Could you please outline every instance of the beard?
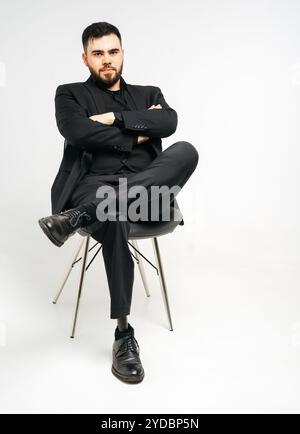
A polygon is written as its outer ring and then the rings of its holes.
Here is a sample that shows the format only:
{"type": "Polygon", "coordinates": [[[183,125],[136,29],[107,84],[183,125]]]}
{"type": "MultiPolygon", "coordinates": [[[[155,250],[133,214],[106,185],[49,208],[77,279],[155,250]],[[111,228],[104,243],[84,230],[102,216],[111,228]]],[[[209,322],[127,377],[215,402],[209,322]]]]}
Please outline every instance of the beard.
{"type": "Polygon", "coordinates": [[[112,77],[106,79],[99,75],[104,73],[101,71],[102,72],[97,71],[89,65],[88,66],[90,73],[95,82],[107,89],[113,86],[120,78],[122,73],[123,67],[123,61],[120,68],[118,72],[114,69],[113,68],[112,77]]]}

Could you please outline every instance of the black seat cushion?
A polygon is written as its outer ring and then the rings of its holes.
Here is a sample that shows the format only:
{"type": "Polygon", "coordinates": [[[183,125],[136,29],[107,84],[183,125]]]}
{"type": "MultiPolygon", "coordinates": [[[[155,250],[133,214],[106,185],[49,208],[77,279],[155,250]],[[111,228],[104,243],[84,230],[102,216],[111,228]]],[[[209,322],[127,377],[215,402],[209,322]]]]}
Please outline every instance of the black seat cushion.
{"type": "MultiPolygon", "coordinates": [[[[176,201],[174,204],[174,206],[170,207],[170,221],[147,221],[131,222],[130,228],[129,239],[142,239],[156,237],[167,234],[173,232],[175,228],[179,225],[183,225],[184,223],[182,214],[176,201]]],[[[96,231],[99,226],[104,223],[97,221],[92,224],[77,231],[80,235],[85,236],[89,235],[96,231]]]]}

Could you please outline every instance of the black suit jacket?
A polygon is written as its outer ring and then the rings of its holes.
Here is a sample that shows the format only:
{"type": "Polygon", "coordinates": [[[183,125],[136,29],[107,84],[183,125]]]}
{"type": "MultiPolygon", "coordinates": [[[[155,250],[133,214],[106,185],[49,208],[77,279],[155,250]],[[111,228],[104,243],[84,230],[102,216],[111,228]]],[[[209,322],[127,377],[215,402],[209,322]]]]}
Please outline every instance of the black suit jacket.
{"type": "Polygon", "coordinates": [[[55,113],[57,126],[60,132],[65,139],[63,157],[57,174],[51,188],[51,198],[52,214],[62,212],[70,207],[68,202],[76,185],[89,169],[93,156],[93,152],[103,150],[103,159],[107,150],[118,152],[123,151],[131,152],[133,146],[137,146],[137,136],[142,135],[149,136],[148,145],[152,147],[156,156],[162,153],[161,138],[169,136],[174,133],[177,127],[177,113],[166,102],[160,88],[153,86],[130,85],[121,77],[121,85],[126,86],[130,97],[128,104],[131,109],[122,111],[124,122],[124,128],[108,125],[89,119],[90,116],[107,112],[110,96],[96,84],[90,75],[88,81],[59,85],[57,88],[55,98],[55,113]],[[153,104],[161,104],[162,109],[147,110],[153,104]]]}

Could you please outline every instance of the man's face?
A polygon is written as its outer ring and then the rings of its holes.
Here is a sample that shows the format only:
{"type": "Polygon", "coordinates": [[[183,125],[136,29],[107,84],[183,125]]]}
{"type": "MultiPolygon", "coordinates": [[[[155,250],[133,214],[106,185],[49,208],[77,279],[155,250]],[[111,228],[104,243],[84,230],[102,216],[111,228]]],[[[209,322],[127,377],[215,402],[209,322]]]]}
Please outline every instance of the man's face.
{"type": "Polygon", "coordinates": [[[89,69],[91,74],[95,80],[103,84],[108,88],[112,87],[120,78],[122,73],[123,67],[124,50],[121,47],[119,39],[115,34],[111,34],[102,37],[91,39],[89,41],[87,49],[87,54],[82,53],[82,57],[85,64],[89,69]]]}

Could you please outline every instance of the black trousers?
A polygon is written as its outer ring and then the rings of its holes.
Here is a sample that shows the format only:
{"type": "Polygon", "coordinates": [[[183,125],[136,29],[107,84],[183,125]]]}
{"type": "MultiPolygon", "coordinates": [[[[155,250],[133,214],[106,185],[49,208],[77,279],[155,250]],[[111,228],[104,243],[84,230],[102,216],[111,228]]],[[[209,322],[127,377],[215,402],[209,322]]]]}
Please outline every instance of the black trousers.
{"type": "MultiPolygon", "coordinates": [[[[70,201],[72,208],[81,205],[98,204],[102,199],[96,197],[96,190],[102,185],[112,186],[117,192],[120,177],[127,179],[127,189],[136,186],[142,186],[149,190],[153,185],[158,186],[166,185],[170,188],[177,185],[182,188],[194,171],[198,163],[199,156],[195,147],[187,141],[179,141],[170,146],[151,162],[148,166],[137,173],[133,172],[126,168],[121,170],[117,173],[104,175],[87,174],[79,183],[73,193],[70,201]]],[[[130,311],[134,278],[134,263],[127,243],[131,224],[129,220],[122,221],[116,216],[116,221],[108,220],[101,222],[98,229],[90,235],[102,244],[102,251],[111,299],[110,318],[117,318],[122,315],[129,315],[130,311]]]]}

